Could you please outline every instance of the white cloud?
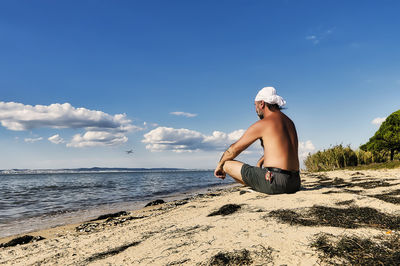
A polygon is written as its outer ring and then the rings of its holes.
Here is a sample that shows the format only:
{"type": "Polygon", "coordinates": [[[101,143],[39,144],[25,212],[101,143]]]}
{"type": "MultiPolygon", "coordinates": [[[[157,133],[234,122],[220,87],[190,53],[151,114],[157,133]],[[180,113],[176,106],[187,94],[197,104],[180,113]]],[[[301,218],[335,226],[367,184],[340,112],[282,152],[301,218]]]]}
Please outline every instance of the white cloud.
{"type": "Polygon", "coordinates": [[[87,133],[75,135],[72,140],[67,146],[72,147],[101,146],[116,145],[127,141],[126,133],[137,130],[141,130],[141,128],[132,124],[125,114],[121,114],[111,115],[100,111],[83,108],[76,108],[67,103],[62,104],[40,105],[31,106],[13,102],[0,102],[0,124],[10,130],[20,131],[46,127],[49,128],[83,128],[87,133]]]}
{"type": "Polygon", "coordinates": [[[48,106],[40,105],[36,105],[34,106],[11,102],[0,102],[0,121],[3,126],[10,130],[20,131],[43,127],[56,128],[89,128],[124,129],[129,126],[131,121],[127,119],[125,114],[119,114],[112,116],[101,111],[91,110],[84,108],[75,108],[68,103],[60,104],[52,104],[48,106]]]}
{"type": "Polygon", "coordinates": [[[24,141],[28,143],[35,143],[35,142],[43,140],[43,138],[41,137],[37,137],[39,138],[25,138],[24,141]]]}
{"type": "Polygon", "coordinates": [[[144,135],[143,143],[147,143],[146,148],[154,152],[157,151],[191,152],[202,150],[224,150],[231,144],[239,139],[243,134],[245,130],[237,130],[228,134],[220,131],[214,131],[210,137],[199,132],[183,128],[179,129],[164,127],[159,127],[144,135]]]}
{"type": "Polygon", "coordinates": [[[319,44],[322,40],[326,38],[333,33],[334,29],[333,27],[332,29],[324,30],[319,29],[315,30],[319,33],[315,34],[309,35],[304,38],[309,41],[310,41],[315,45],[319,44]]]}
{"type": "Polygon", "coordinates": [[[60,144],[65,142],[63,138],[60,137],[59,134],[55,134],[57,135],[54,135],[48,138],[49,141],[55,144],[60,144]]]}
{"type": "Polygon", "coordinates": [[[101,131],[89,131],[83,134],[78,134],[74,135],[70,143],[67,144],[68,147],[74,147],[79,148],[83,147],[106,146],[110,146],[122,144],[127,142],[128,138],[122,133],[109,132],[101,131]]]}
{"type": "Polygon", "coordinates": [[[158,124],[157,123],[153,123],[143,122],[143,124],[145,128],[150,127],[158,127],[158,124]]]}
{"type": "Polygon", "coordinates": [[[298,148],[299,160],[301,162],[305,161],[304,160],[308,155],[308,154],[313,152],[314,150],[315,152],[315,147],[311,141],[309,140],[308,140],[304,142],[299,142],[298,148]]]}
{"type": "Polygon", "coordinates": [[[309,35],[311,36],[306,36],[306,40],[312,41],[314,44],[318,44],[320,40],[314,35],[309,35]]]}
{"type": "Polygon", "coordinates": [[[192,117],[196,117],[198,115],[196,114],[184,112],[180,112],[178,111],[176,112],[171,112],[170,114],[178,116],[182,116],[190,118],[192,117]]]}
{"type": "Polygon", "coordinates": [[[378,117],[374,119],[371,121],[371,124],[377,125],[378,126],[382,124],[386,119],[386,117],[380,118],[382,117],[378,117]]]}

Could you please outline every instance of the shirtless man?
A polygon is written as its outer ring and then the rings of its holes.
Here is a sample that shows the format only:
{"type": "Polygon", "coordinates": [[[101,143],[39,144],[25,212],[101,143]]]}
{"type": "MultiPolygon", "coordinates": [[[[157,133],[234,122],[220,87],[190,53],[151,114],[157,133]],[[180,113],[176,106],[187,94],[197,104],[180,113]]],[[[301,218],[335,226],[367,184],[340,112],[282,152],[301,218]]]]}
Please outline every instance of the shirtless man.
{"type": "Polygon", "coordinates": [[[300,189],[299,161],[298,156],[298,140],[295,125],[287,116],[280,111],[281,107],[287,103],[282,98],[276,94],[275,88],[271,87],[265,87],[259,91],[255,99],[255,108],[260,120],[250,126],[239,140],[231,145],[223,154],[215,170],[214,175],[219,178],[224,179],[227,173],[238,182],[248,186],[257,191],[269,194],[294,193],[300,189]],[[264,149],[264,156],[257,162],[257,166],[251,166],[238,161],[232,160],[236,157],[259,138],[264,149]]]}

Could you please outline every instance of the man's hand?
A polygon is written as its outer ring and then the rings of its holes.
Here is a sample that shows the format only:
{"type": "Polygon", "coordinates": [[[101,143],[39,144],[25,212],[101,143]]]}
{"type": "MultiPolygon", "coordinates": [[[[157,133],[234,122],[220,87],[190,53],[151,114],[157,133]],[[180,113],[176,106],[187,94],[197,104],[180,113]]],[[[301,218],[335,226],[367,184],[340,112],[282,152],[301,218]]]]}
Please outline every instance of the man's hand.
{"type": "Polygon", "coordinates": [[[217,178],[224,179],[225,179],[226,175],[225,171],[223,170],[223,166],[222,164],[218,164],[218,165],[215,170],[214,173],[214,174],[217,178]]]}
{"type": "Polygon", "coordinates": [[[262,156],[259,161],[258,161],[256,165],[258,165],[256,166],[262,168],[264,163],[264,156],[262,156]]]}

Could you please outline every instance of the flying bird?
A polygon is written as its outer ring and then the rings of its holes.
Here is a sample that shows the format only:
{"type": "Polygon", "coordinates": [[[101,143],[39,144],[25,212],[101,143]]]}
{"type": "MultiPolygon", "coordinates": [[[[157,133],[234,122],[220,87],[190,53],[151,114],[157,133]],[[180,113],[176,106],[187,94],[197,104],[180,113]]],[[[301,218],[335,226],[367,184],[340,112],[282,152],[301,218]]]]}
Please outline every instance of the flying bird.
{"type": "Polygon", "coordinates": [[[133,153],[133,149],[125,151],[127,154],[132,154],[133,153]]]}

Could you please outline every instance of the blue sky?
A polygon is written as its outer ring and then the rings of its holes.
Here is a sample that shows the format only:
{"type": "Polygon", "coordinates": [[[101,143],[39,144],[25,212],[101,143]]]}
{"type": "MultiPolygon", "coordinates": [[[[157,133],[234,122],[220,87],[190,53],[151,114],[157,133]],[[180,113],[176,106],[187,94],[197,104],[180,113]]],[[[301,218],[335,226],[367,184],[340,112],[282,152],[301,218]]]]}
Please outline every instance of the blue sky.
{"type": "MultiPolygon", "coordinates": [[[[0,1],[0,169],[19,168],[66,168],[99,166],[110,167],[162,167],[213,168],[223,150],[257,119],[253,103],[257,91],[265,86],[274,86],[287,103],[285,112],[296,123],[302,155],[340,143],[356,148],[367,141],[379,127],[379,122],[391,113],[399,109],[400,91],[400,40],[399,1],[380,1],[0,1]],[[130,149],[134,149],[134,154],[125,154],[130,149]]],[[[259,148],[253,147],[239,158],[253,164],[260,154],[259,148]]]]}

